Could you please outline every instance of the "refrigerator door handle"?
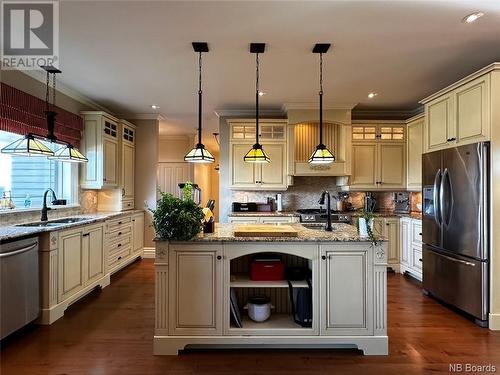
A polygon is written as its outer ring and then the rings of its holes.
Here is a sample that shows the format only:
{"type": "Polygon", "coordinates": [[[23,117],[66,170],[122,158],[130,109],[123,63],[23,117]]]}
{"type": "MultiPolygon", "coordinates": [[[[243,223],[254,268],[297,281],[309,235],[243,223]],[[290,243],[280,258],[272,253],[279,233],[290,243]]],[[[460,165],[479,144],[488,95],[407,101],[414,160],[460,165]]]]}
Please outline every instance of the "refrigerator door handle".
{"type": "Polygon", "coordinates": [[[446,176],[448,175],[448,171],[446,167],[442,175],[440,183],[439,196],[439,207],[441,219],[441,223],[443,223],[446,227],[447,223],[446,212],[445,208],[446,204],[445,189],[445,184],[446,176]]]}
{"type": "Polygon", "coordinates": [[[443,174],[442,180],[445,185],[447,187],[445,199],[446,204],[445,208],[446,210],[446,214],[442,216],[442,220],[447,227],[450,223],[454,207],[454,201],[453,186],[452,186],[450,174],[447,168],[446,168],[443,174]]]}
{"type": "Polygon", "coordinates": [[[440,187],[442,182],[441,169],[438,169],[437,174],[436,172],[433,189],[434,212],[434,216],[435,222],[439,225],[441,225],[440,202],[440,187]]]}
{"type": "Polygon", "coordinates": [[[475,265],[474,263],[462,260],[450,257],[450,256],[445,255],[441,253],[439,253],[439,257],[440,256],[454,262],[463,264],[468,266],[475,267],[475,265]]]}

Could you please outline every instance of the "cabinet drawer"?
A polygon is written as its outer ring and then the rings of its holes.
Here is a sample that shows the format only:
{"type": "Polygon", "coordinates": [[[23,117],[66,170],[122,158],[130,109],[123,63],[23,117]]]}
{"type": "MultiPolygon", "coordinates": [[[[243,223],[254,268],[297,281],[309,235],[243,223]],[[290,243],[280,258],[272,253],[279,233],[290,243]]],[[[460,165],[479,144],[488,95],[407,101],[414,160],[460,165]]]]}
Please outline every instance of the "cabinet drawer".
{"type": "Polygon", "coordinates": [[[422,270],[422,248],[414,245],[412,247],[412,253],[413,257],[412,260],[412,264],[413,268],[420,270],[422,270]]]}
{"type": "Polygon", "coordinates": [[[131,236],[129,235],[130,236],[126,236],[115,242],[110,244],[108,244],[108,254],[113,254],[117,252],[120,252],[123,248],[128,247],[130,247],[132,242],[131,236]]]}
{"type": "Polygon", "coordinates": [[[417,244],[421,244],[422,242],[422,226],[421,221],[413,221],[412,224],[412,242],[417,244]]]}
{"type": "Polygon", "coordinates": [[[119,230],[122,225],[131,223],[131,216],[126,216],[107,221],[107,231],[110,232],[119,230]]]}
{"type": "Polygon", "coordinates": [[[130,236],[132,232],[132,227],[131,223],[126,225],[122,225],[116,230],[107,234],[107,239],[108,243],[114,242],[126,236],[130,236]]]}
{"type": "Polygon", "coordinates": [[[110,268],[114,267],[119,264],[130,256],[131,252],[131,248],[129,247],[119,252],[112,255],[108,256],[108,268],[110,268]]]}
{"type": "Polygon", "coordinates": [[[130,210],[134,209],[134,199],[127,199],[122,201],[122,211],[130,210]]]}

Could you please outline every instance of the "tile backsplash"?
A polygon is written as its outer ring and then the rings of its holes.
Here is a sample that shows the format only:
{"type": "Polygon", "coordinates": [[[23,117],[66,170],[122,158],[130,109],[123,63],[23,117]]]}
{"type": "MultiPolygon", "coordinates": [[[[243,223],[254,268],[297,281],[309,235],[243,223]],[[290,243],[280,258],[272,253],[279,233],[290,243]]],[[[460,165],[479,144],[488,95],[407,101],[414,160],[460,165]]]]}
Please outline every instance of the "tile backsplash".
{"type": "MultiPolygon", "coordinates": [[[[287,191],[282,192],[274,191],[263,192],[259,191],[232,191],[232,201],[243,202],[265,202],[268,197],[273,197],[278,193],[282,193],[283,207],[284,211],[294,211],[298,209],[319,207],[318,201],[323,190],[328,190],[332,195],[336,195],[340,190],[336,183],[336,177],[294,177],[294,185],[289,187],[287,191]]],[[[378,202],[379,210],[390,211],[394,210],[393,192],[373,192],[378,202]]],[[[348,202],[356,209],[362,209],[364,206],[365,192],[349,192],[348,202]]],[[[419,192],[410,192],[411,207],[412,211],[418,212],[417,204],[421,204],[422,198],[419,192]]]]}

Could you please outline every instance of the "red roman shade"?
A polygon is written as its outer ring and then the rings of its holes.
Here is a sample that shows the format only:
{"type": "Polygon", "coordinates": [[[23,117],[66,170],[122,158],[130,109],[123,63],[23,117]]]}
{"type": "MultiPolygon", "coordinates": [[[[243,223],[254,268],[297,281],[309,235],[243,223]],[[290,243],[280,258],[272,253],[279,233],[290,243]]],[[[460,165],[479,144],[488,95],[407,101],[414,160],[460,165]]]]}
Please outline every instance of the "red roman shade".
{"type": "MultiPolygon", "coordinates": [[[[0,130],[6,131],[23,135],[31,133],[43,136],[47,136],[47,127],[45,115],[44,113],[46,109],[45,101],[1,82],[0,124],[0,130]]],[[[57,114],[55,126],[55,134],[59,141],[70,143],[78,148],[80,143],[83,122],[81,117],[59,107],[54,107],[57,114]]]]}

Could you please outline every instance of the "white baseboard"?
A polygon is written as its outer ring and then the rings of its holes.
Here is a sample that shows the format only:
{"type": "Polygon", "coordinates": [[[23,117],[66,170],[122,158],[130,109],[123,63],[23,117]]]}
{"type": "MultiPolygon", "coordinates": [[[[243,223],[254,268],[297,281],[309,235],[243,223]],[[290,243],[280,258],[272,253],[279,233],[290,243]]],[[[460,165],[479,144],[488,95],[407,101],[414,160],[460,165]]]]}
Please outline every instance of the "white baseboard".
{"type": "Polygon", "coordinates": [[[500,330],[500,313],[490,313],[489,316],[489,329],[492,330],[500,330]]]}
{"type": "Polygon", "coordinates": [[[143,250],[143,258],[150,258],[154,259],[155,257],[155,248],[153,247],[144,247],[143,250]]]}

